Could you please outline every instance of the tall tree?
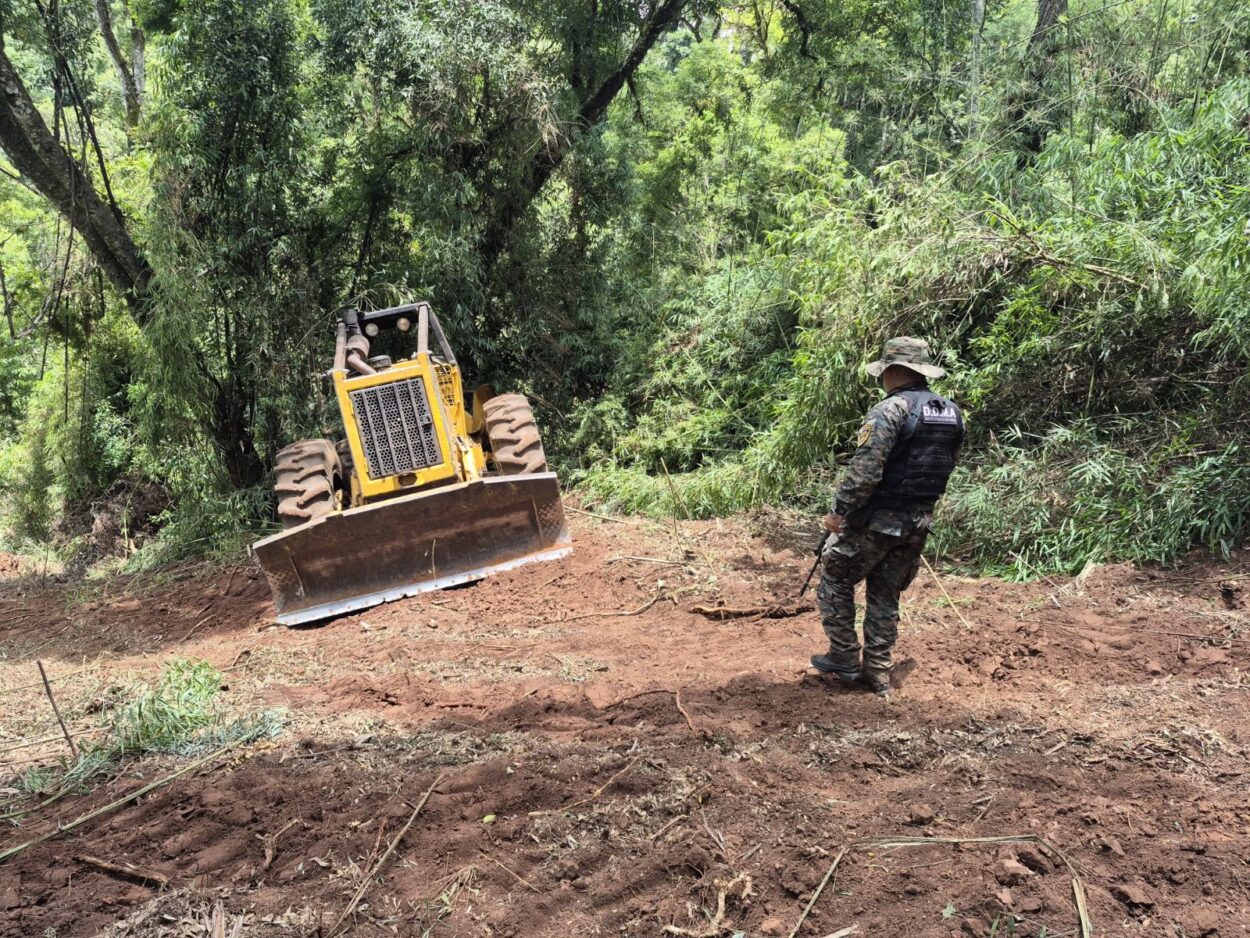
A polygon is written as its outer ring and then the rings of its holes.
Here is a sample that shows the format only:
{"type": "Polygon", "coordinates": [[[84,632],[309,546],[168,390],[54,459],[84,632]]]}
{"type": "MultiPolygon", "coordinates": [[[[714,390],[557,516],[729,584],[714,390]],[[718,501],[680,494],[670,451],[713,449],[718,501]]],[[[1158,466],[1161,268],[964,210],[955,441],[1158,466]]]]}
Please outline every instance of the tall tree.
{"type": "Polygon", "coordinates": [[[1062,47],[1061,36],[1063,21],[1068,9],[1068,0],[1038,0],[1036,24],[1028,42],[1024,55],[1022,88],[1007,104],[1007,121],[1018,136],[1020,153],[1019,162],[1023,166],[1041,151],[1048,133],[1056,124],[1051,103],[1047,101],[1046,89],[1062,47]]]}
{"type": "Polygon", "coordinates": [[[568,130],[547,146],[537,146],[526,164],[521,186],[507,190],[497,202],[485,228],[481,246],[482,256],[487,266],[492,265],[506,247],[517,223],[562,164],[579,139],[600,123],[617,94],[625,87],[661,36],[678,22],[690,0],[663,0],[643,24],[637,37],[623,58],[594,85],[580,89],[582,93],[576,113],[568,123],[568,130]]]}
{"type": "Polygon", "coordinates": [[[86,171],[53,134],[35,105],[25,84],[7,53],[3,36],[0,32],[0,145],[21,174],[66,217],[82,237],[93,257],[139,318],[143,317],[143,303],[151,274],[149,265],[127,229],[121,216],[100,197],[86,171]]]}
{"type": "Polygon", "coordinates": [[[123,52],[116,36],[110,0],[95,0],[95,10],[100,33],[118,79],[128,128],[131,132],[138,126],[141,116],[145,79],[145,37],[142,29],[136,24],[130,27],[131,53],[129,61],[123,52]]]}

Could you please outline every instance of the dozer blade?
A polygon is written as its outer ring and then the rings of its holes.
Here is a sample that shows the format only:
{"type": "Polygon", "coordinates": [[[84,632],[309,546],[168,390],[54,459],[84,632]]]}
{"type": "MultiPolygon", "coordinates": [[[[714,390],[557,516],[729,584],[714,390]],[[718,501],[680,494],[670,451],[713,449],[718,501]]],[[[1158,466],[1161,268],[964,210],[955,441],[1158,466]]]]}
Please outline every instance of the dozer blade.
{"type": "Polygon", "coordinates": [[[446,486],[347,510],[302,525],[256,542],[252,548],[271,586],[279,623],[294,625],[332,617],[423,592],[461,584],[531,562],[556,559],[571,552],[571,543],[554,472],[494,477],[446,486]]]}

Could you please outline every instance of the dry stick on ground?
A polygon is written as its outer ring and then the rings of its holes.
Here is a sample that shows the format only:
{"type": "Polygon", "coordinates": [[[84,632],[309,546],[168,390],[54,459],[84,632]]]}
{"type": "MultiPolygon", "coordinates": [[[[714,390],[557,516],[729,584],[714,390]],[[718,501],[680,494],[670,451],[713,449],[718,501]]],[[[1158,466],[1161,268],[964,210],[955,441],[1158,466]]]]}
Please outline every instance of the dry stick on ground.
{"type": "Polygon", "coordinates": [[[681,566],[688,566],[690,562],[682,560],[681,561],[641,556],[627,555],[620,555],[609,558],[606,562],[608,564],[625,561],[654,563],[655,564],[681,566]]]}
{"type": "Polygon", "coordinates": [[[678,823],[688,818],[688,815],[683,814],[675,817],[666,823],[658,830],[650,836],[651,840],[656,841],[665,833],[678,823]]]}
{"type": "Polygon", "coordinates": [[[942,583],[935,570],[926,558],[922,554],[921,558],[925,566],[950,606],[955,612],[964,626],[969,631],[973,630],[971,625],[956,605],[942,583]]]}
{"type": "Polygon", "coordinates": [[[974,844],[1035,844],[1062,862],[1070,874],[1074,902],[1078,915],[1081,938],[1091,938],[1092,934],[1084,885],[1075,866],[1065,853],[1045,839],[1035,835],[1008,835],[992,837],[887,837],[859,840],[843,846],[836,856],[788,937],[796,938],[809,914],[846,854],[853,849],[876,848],[897,848],[943,844],[951,845],[974,844]]]}
{"type": "Polygon", "coordinates": [[[31,847],[45,842],[61,834],[66,833],[94,819],[132,802],[146,794],[159,788],[205,765],[224,754],[238,747],[241,743],[231,743],[153,782],[143,786],[132,793],[79,817],[72,821],[45,834],[0,852],[0,864],[31,847]]]}
{"type": "Polygon", "coordinates": [[[73,760],[77,761],[78,757],[77,748],[66,726],[56,702],[42,662],[36,661],[48,699],[70,750],[73,760]]]}
{"type": "Polygon", "coordinates": [[[163,888],[169,886],[169,879],[163,874],[157,872],[145,871],[127,863],[119,864],[84,854],[74,857],[80,862],[122,879],[139,882],[143,884],[154,883],[163,888]]]}
{"type": "Polygon", "coordinates": [[[520,883],[536,893],[541,893],[542,891],[500,861],[489,855],[483,850],[479,849],[479,854],[484,858],[495,864],[508,873],[520,883]]]}
{"type": "MultiPolygon", "coordinates": [[[[10,752],[56,741],[64,738],[63,734],[55,734],[43,738],[27,739],[22,739],[11,745],[0,748],[0,755],[10,752]]],[[[107,727],[97,727],[93,729],[88,729],[85,734],[80,729],[79,736],[90,735],[94,733],[107,731],[107,727]]]]}
{"type": "MultiPolygon", "coordinates": [[[[100,669],[101,665],[97,663],[47,680],[49,683],[62,684],[72,678],[100,669]]],[[[41,687],[42,682],[33,682],[28,684],[11,687],[0,688],[0,695],[41,687]]]]}
{"type": "Polygon", "coordinates": [[[184,643],[191,638],[194,633],[202,626],[213,618],[211,614],[200,620],[180,639],[180,643],[184,643]]]}
{"type": "Polygon", "coordinates": [[[602,710],[608,710],[627,702],[645,696],[659,694],[669,694],[674,693],[666,688],[658,688],[639,692],[620,699],[604,706],[602,710]]]}
{"type": "Polygon", "coordinates": [[[443,775],[439,775],[431,784],[419,801],[403,827],[389,845],[386,851],[367,874],[343,913],[327,933],[329,938],[333,938],[347,918],[351,915],[370,884],[415,821],[418,815],[441,780],[443,775]]]}
{"type": "Polygon", "coordinates": [[[576,621],[582,619],[600,617],[627,617],[639,615],[649,609],[666,596],[662,593],[658,593],[647,602],[636,609],[629,611],[614,611],[585,613],[554,621],[563,622],[576,621]]]}
{"type": "Polygon", "coordinates": [[[689,608],[689,612],[710,618],[722,620],[758,616],[766,618],[788,618],[812,611],[816,607],[809,603],[799,603],[793,605],[775,604],[770,606],[738,607],[695,605],[689,608]]]}
{"type": "Polygon", "coordinates": [[[527,816],[532,817],[563,813],[593,802],[634,766],[641,758],[641,754],[639,754],[588,797],[558,809],[545,809],[529,812],[527,816]]]}
{"type": "Polygon", "coordinates": [[[569,506],[565,506],[565,510],[571,512],[588,516],[611,522],[632,526],[640,526],[639,522],[624,519],[569,506]]]}
{"type": "Polygon", "coordinates": [[[685,708],[682,703],[680,695],[680,687],[673,692],[676,707],[685,719],[692,732],[698,735],[704,735],[696,727],[689,713],[685,708]]]}

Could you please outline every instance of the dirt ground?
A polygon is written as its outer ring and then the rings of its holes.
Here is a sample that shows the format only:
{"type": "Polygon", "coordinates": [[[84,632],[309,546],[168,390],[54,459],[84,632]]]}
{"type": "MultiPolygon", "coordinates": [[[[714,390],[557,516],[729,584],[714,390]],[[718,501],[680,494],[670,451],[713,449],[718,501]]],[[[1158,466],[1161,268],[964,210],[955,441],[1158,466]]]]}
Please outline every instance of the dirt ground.
{"type": "MultiPolygon", "coordinates": [[[[326,936],[432,784],[429,799],[338,933],[365,936],[789,936],[819,888],[799,936],[1079,936],[1073,876],[1084,886],[1092,935],[1243,936],[1250,916],[1247,685],[1250,639],[1250,556],[1163,572],[1113,566],[1024,585],[921,572],[904,605],[895,696],[890,702],[831,684],[804,666],[821,644],[816,613],[716,619],[691,611],[696,604],[766,607],[791,600],[810,562],[794,519],[748,518],[677,526],[573,514],[574,556],[300,630],[272,627],[266,586],[250,567],[192,567],[97,584],[48,580],[6,557],[0,563],[0,785],[31,764],[55,762],[63,747],[34,663],[44,661],[71,729],[89,728],[102,695],[177,656],[207,660],[225,671],[232,709],[284,708],[285,734],[212,761],[139,799],[0,862],[0,936],[326,936]]],[[[189,763],[172,755],[131,763],[112,781],[6,824],[0,850],[48,832],[189,763]]],[[[7,788],[0,811],[30,803],[7,788]]]]}

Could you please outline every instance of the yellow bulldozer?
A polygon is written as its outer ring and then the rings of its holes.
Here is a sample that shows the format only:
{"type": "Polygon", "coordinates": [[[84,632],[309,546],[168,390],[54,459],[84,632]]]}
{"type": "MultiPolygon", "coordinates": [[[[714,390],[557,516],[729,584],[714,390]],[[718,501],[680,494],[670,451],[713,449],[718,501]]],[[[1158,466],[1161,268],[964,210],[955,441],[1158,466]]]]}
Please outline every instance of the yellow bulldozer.
{"type": "Polygon", "coordinates": [[[346,436],[337,444],[327,439],[302,440],[284,448],[277,456],[275,489],[283,531],[255,543],[252,548],[271,586],[279,623],[293,625],[325,619],[422,592],[462,584],[523,564],[562,557],[572,550],[555,473],[549,472],[540,434],[528,401],[520,394],[495,394],[490,387],[478,387],[466,403],[460,368],[431,305],[421,302],[365,313],[349,308],[339,312],[331,377],[346,436]],[[409,335],[387,341],[416,346],[408,359],[370,355],[372,339],[393,331],[409,335]]]}

